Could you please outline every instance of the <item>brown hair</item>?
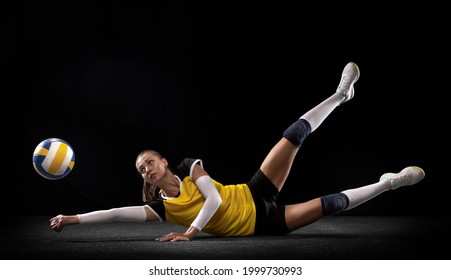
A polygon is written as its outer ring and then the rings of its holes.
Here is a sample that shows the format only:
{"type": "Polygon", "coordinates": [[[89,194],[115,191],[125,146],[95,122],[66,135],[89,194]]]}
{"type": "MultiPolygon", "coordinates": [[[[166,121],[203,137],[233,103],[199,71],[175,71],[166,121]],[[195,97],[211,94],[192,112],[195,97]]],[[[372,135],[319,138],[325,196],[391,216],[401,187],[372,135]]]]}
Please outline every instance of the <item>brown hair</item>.
{"type": "MultiPolygon", "coordinates": [[[[144,203],[146,203],[152,200],[157,196],[160,191],[159,187],[148,182],[144,181],[142,191],[142,198],[144,203]]],[[[163,158],[161,154],[157,151],[148,149],[149,150],[144,150],[138,154],[138,155],[135,162],[141,157],[145,154],[149,153],[161,159],[163,158]]]]}

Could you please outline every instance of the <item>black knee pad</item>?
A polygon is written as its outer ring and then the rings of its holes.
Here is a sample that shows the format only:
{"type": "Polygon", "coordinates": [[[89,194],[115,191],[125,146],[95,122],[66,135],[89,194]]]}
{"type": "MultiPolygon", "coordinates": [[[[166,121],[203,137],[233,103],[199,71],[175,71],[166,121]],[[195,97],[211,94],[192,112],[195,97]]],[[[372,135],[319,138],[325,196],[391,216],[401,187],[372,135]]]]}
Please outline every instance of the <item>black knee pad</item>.
{"type": "Polygon", "coordinates": [[[285,130],[283,134],[283,137],[290,141],[293,144],[298,147],[300,147],[307,136],[310,134],[311,130],[311,126],[306,119],[298,119],[298,120],[285,130]]]}
{"type": "Polygon", "coordinates": [[[341,193],[334,193],[336,194],[331,194],[323,196],[319,199],[321,199],[323,214],[325,216],[331,215],[335,215],[341,212],[347,208],[349,204],[349,200],[347,196],[345,194],[341,193]]]}

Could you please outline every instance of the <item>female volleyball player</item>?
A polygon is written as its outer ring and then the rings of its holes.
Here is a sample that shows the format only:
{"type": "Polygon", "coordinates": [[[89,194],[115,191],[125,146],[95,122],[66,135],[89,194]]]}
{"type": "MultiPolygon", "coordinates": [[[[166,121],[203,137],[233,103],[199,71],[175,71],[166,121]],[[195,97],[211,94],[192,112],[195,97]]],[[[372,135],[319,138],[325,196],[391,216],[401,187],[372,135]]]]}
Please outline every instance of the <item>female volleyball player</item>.
{"type": "Polygon", "coordinates": [[[136,168],[144,180],[143,191],[144,206],[122,207],[76,215],[59,215],[50,219],[50,227],[59,233],[66,225],[119,221],[166,221],[187,227],[186,232],[172,232],[158,239],[162,241],[191,240],[198,232],[202,231],[219,236],[283,235],[316,221],[324,216],[337,214],[355,207],[383,193],[403,186],[414,185],[424,178],[425,174],[421,167],[410,166],[403,169],[398,173],[384,173],[378,181],[365,186],[323,196],[302,203],[280,206],[276,204],[277,198],[288,176],[295,157],[303,142],[310,133],[316,130],[329,114],[337,107],[353,98],[354,94],[354,84],[359,78],[360,73],[357,65],[351,61],[344,68],[340,82],[335,93],[302,116],[283,132],[283,136],[270,151],[252,178],[247,183],[225,186],[211,178],[205,170],[201,159],[186,158],[174,169],[170,168],[167,160],[154,150],[146,150],[140,153],[136,160],[136,168]]]}

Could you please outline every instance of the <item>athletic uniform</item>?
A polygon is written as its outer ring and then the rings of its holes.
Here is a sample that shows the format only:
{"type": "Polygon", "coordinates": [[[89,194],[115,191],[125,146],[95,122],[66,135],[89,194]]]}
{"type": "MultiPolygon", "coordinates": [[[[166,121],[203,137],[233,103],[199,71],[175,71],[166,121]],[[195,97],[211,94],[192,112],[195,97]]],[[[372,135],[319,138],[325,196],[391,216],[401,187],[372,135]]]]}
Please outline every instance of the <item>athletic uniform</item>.
{"type": "MultiPolygon", "coordinates": [[[[218,236],[244,236],[266,234],[284,234],[288,232],[284,218],[284,207],[277,208],[276,201],[279,191],[262,172],[259,170],[247,184],[224,185],[212,179],[213,182],[222,200],[222,204],[202,230],[207,233],[218,236]]],[[[180,194],[176,197],[166,197],[160,192],[158,197],[146,204],[154,211],[160,221],[166,221],[186,227],[189,227],[196,217],[204,204],[205,198],[192,180],[192,171],[197,163],[203,167],[202,159],[185,158],[173,171],[174,174],[180,182],[180,194]]]]}

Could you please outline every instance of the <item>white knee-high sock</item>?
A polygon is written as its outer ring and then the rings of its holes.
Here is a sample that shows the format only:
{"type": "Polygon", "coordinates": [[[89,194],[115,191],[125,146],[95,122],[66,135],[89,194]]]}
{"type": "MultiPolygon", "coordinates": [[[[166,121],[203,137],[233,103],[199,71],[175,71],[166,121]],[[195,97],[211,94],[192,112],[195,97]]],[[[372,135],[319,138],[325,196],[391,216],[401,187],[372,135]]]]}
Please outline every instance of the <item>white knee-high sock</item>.
{"type": "Polygon", "coordinates": [[[301,118],[307,120],[311,126],[311,132],[317,129],[320,125],[333,110],[340,104],[344,97],[340,93],[335,93],[325,100],[304,114],[301,118]]]}
{"type": "Polygon", "coordinates": [[[349,201],[349,206],[344,210],[349,210],[373,198],[390,189],[391,187],[389,180],[382,180],[382,181],[358,188],[350,189],[341,192],[348,197],[349,201]]]}
{"type": "Polygon", "coordinates": [[[80,224],[95,223],[103,223],[116,221],[120,221],[145,222],[146,220],[146,214],[144,206],[133,206],[131,207],[127,207],[115,208],[107,210],[101,210],[87,213],[83,214],[78,214],[80,224]]]}

